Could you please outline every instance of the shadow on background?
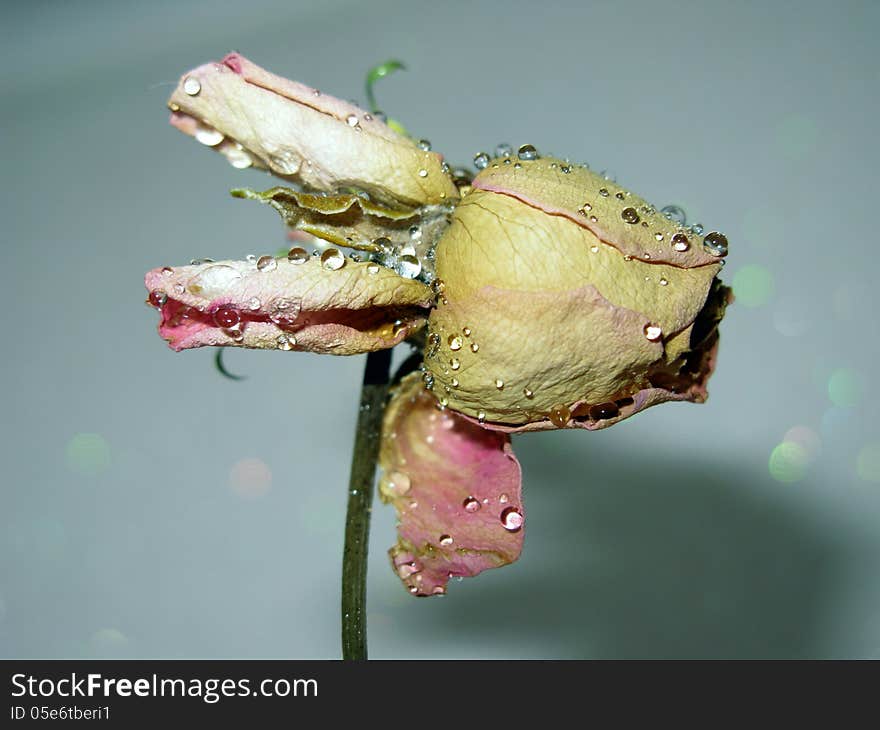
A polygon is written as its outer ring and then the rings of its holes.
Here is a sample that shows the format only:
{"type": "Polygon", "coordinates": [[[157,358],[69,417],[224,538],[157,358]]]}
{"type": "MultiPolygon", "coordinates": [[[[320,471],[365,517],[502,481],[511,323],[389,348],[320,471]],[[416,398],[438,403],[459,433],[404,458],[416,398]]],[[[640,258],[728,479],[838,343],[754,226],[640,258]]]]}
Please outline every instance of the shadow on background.
{"type": "MultiPolygon", "coordinates": [[[[525,466],[525,495],[529,532],[520,564],[503,570],[520,573],[497,582],[485,574],[471,583],[453,584],[443,610],[433,617],[436,630],[453,631],[459,641],[471,639],[476,652],[487,637],[503,633],[527,655],[536,649],[546,656],[610,658],[774,658],[819,656],[827,652],[823,625],[842,556],[809,521],[790,510],[762,477],[728,464],[689,463],[679,455],[615,453],[600,448],[567,450],[555,440],[544,439],[542,443],[515,443],[525,466]]],[[[394,616],[398,632],[407,632],[417,608],[411,606],[394,616]]]]}

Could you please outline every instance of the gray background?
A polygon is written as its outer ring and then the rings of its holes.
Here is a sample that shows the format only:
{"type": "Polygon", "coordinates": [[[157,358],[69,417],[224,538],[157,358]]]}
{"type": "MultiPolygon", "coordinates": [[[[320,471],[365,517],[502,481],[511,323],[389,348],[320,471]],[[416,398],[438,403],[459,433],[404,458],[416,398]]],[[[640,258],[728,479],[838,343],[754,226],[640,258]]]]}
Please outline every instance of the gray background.
{"type": "Polygon", "coordinates": [[[721,358],[708,405],[664,405],[599,434],[568,432],[517,437],[529,520],[526,547],[517,565],[453,585],[444,600],[415,600],[405,593],[385,561],[395,522],[390,508],[376,507],[370,571],[370,646],[374,657],[880,657],[880,430],[873,382],[878,353],[876,288],[878,61],[876,3],[500,2],[116,2],[4,3],[0,47],[4,341],[0,365],[5,385],[0,503],[0,655],[8,657],[337,657],[338,590],[346,482],[362,359],[230,350],[226,364],[249,379],[235,384],[215,374],[208,350],[173,354],[155,334],[156,314],[143,305],[142,273],[155,266],[276,251],[285,241],[272,212],[227,196],[231,186],[270,184],[264,174],[241,173],[167,125],[166,98],[180,73],[235,48],[272,70],[346,98],[361,99],[364,70],[392,56],[410,67],[376,87],[383,107],[456,162],[505,140],[589,162],[660,205],[673,202],[732,240],[726,278],[741,298],[724,323],[721,358]]]}

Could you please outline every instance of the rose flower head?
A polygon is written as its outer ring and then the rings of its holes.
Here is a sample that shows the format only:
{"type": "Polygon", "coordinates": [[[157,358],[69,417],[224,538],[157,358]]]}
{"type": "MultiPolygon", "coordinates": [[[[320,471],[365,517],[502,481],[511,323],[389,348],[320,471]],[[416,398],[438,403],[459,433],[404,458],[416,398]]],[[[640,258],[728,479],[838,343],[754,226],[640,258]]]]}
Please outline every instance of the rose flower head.
{"type": "Polygon", "coordinates": [[[412,594],[443,594],[449,577],[469,576],[516,560],[522,547],[525,520],[520,468],[509,443],[512,432],[565,428],[600,429],[664,401],[704,402],[717,351],[718,324],[731,297],[717,277],[728,249],[724,234],[686,227],[628,190],[579,165],[540,155],[531,144],[475,158],[478,175],[451,169],[437,152],[388,126],[378,115],[265,71],[236,53],[185,74],[169,100],[172,125],[225,156],[234,167],[262,167],[288,184],[264,191],[234,190],[233,195],[267,204],[280,214],[295,244],[287,254],[153,269],[146,275],[149,302],[160,311],[159,333],[176,350],[212,345],[349,355],[385,349],[407,341],[424,355],[419,370],[403,377],[394,389],[382,424],[380,496],[399,512],[398,542],[390,551],[393,568],[412,594]]]}

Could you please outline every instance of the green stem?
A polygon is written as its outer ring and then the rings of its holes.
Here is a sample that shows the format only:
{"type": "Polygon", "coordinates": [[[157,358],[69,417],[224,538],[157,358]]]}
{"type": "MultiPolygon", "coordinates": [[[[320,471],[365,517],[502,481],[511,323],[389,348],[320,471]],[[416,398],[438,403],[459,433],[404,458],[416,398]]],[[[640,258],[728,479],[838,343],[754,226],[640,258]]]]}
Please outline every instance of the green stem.
{"type": "Polygon", "coordinates": [[[366,605],[366,579],[370,520],[373,497],[375,474],[380,442],[382,421],[389,385],[391,350],[383,350],[368,354],[363,380],[350,476],[342,575],[342,653],[345,660],[367,660],[366,605]]]}

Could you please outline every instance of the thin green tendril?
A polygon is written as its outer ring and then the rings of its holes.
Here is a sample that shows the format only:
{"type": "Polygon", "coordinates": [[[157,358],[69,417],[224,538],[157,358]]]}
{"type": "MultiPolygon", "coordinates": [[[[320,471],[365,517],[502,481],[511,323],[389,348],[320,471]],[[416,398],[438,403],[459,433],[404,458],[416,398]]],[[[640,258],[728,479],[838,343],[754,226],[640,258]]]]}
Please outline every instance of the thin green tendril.
{"type": "Polygon", "coordinates": [[[214,360],[217,371],[226,378],[237,381],[246,379],[246,376],[238,375],[229,372],[224,365],[223,360],[224,348],[221,347],[216,350],[214,360]]]}
{"type": "MultiPolygon", "coordinates": [[[[365,82],[365,87],[366,95],[370,109],[373,114],[377,114],[379,111],[374,92],[374,86],[377,81],[382,78],[397,70],[406,70],[406,66],[401,61],[395,60],[389,60],[370,69],[367,74],[365,82]]],[[[409,136],[407,131],[400,123],[393,119],[387,117],[386,124],[395,131],[405,136],[409,136]]]]}

